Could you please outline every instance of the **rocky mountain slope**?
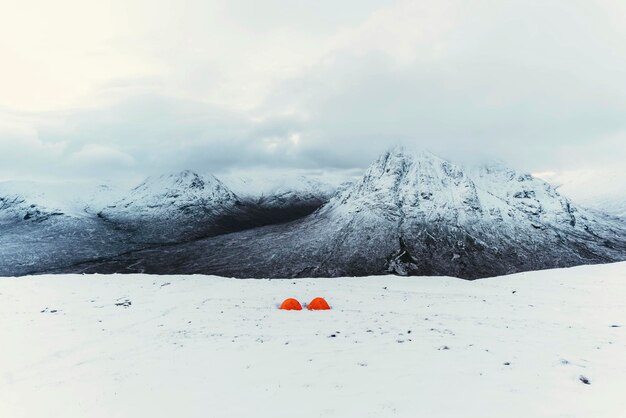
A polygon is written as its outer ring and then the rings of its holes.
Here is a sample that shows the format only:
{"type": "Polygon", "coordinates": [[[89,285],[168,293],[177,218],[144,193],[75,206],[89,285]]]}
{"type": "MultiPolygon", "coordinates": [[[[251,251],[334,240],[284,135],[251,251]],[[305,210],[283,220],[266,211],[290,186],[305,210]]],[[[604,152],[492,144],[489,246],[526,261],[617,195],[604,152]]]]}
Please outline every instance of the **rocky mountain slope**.
{"type": "Polygon", "coordinates": [[[67,185],[50,183],[39,183],[22,181],[0,182],[0,275],[21,275],[92,259],[113,256],[129,250],[144,248],[133,244],[132,236],[127,232],[111,228],[96,217],[94,210],[111,192],[109,186],[76,184],[67,185]]]}
{"type": "Polygon", "coordinates": [[[23,221],[40,222],[55,216],[61,216],[66,213],[59,202],[55,202],[48,198],[44,192],[33,187],[32,183],[24,182],[4,182],[0,184],[0,224],[12,223],[18,221],[23,221]]]}
{"type": "Polygon", "coordinates": [[[123,219],[133,220],[160,218],[172,220],[199,212],[212,214],[232,205],[238,200],[235,195],[214,176],[201,176],[189,170],[185,171],[148,178],[132,190],[122,199],[116,203],[109,206],[102,211],[102,215],[123,219]]]}
{"type": "Polygon", "coordinates": [[[120,200],[107,206],[97,214],[100,218],[122,229],[135,231],[145,239],[154,242],[170,242],[179,239],[205,236],[210,234],[219,218],[225,216],[234,209],[239,202],[236,195],[214,176],[203,176],[188,170],[180,172],[149,177],[120,200]]]}
{"type": "Polygon", "coordinates": [[[201,175],[191,171],[185,171],[148,178],[119,201],[106,207],[97,214],[100,218],[155,243],[186,241],[266,225],[290,221],[308,215],[326,202],[334,190],[331,186],[306,178],[279,178],[267,179],[235,177],[227,177],[227,184],[212,175],[201,175]]]}
{"type": "Polygon", "coordinates": [[[135,271],[154,273],[208,273],[244,277],[276,277],[343,276],[395,273],[402,275],[447,275],[468,278],[476,278],[529,270],[613,261],[626,259],[626,230],[622,222],[577,207],[546,182],[496,164],[472,168],[463,168],[428,153],[414,154],[397,148],[384,154],[367,170],[361,180],[337,194],[325,205],[309,216],[290,223],[259,228],[169,247],[138,252],[78,267],[70,271],[100,272],[135,271]]]}
{"type": "Polygon", "coordinates": [[[265,225],[287,222],[311,213],[327,200],[327,191],[317,191],[315,182],[298,181],[304,187],[297,187],[290,191],[284,183],[265,182],[265,187],[254,198],[252,185],[243,197],[239,197],[226,185],[212,175],[202,175],[187,170],[180,172],[151,177],[129,191],[120,193],[117,189],[107,185],[88,186],[81,184],[62,185],[22,182],[0,182],[0,275],[19,275],[44,271],[96,259],[101,259],[137,250],[175,244],[265,225]]]}

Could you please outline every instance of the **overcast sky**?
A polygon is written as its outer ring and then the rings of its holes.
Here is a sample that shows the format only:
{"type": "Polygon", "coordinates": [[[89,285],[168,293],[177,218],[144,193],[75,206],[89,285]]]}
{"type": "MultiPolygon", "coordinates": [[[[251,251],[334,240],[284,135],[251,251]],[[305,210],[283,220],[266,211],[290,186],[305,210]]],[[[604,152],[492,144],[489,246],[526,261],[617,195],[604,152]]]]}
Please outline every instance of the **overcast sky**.
{"type": "Polygon", "coordinates": [[[426,149],[457,161],[499,158],[528,171],[590,170],[621,165],[626,159],[626,2],[620,0],[470,1],[466,0],[410,1],[356,0],[143,1],[133,0],[22,1],[0,0],[0,179],[139,176],[187,168],[218,174],[242,167],[304,168],[314,170],[358,170],[364,168],[383,150],[399,143],[426,149]]]}

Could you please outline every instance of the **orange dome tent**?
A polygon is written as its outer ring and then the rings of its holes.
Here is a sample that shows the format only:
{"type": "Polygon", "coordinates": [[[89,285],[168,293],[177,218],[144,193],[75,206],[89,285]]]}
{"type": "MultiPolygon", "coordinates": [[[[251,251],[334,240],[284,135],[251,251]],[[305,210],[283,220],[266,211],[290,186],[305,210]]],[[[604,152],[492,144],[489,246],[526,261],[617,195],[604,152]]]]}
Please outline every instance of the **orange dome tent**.
{"type": "Polygon", "coordinates": [[[287,298],[289,299],[284,300],[280,306],[279,309],[286,310],[302,310],[302,306],[301,305],[297,300],[292,298],[287,298]]]}
{"type": "Polygon", "coordinates": [[[331,309],[325,299],[320,297],[316,297],[307,305],[307,309],[312,310],[327,310],[331,309]]]}

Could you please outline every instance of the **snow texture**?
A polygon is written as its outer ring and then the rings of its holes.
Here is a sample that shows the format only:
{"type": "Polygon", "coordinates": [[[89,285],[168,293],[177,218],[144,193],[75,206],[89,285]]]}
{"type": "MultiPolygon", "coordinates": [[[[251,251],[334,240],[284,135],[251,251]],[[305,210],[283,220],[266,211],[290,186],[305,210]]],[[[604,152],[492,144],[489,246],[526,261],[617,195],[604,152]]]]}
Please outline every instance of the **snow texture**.
{"type": "Polygon", "coordinates": [[[526,273],[474,281],[440,277],[407,278],[394,276],[290,280],[239,280],[209,276],[75,276],[42,276],[0,280],[0,332],[4,337],[0,348],[0,415],[12,418],[59,417],[69,418],[152,417],[341,417],[528,418],[617,418],[626,410],[624,391],[626,384],[626,262],[526,273]],[[333,309],[329,311],[281,311],[276,308],[284,298],[294,297],[305,303],[317,296],[326,297],[333,309]]]}

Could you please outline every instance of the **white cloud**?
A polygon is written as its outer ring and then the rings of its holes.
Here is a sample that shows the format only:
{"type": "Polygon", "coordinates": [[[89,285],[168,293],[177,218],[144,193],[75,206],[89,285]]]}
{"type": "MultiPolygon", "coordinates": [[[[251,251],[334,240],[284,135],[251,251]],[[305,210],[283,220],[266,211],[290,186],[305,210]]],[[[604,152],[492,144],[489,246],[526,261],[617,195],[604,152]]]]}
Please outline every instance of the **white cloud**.
{"type": "Polygon", "coordinates": [[[128,167],[133,165],[135,161],[133,157],[112,147],[96,144],[87,144],[77,151],[72,153],[68,156],[68,161],[72,164],[83,169],[88,167],[90,171],[96,167],[100,167],[109,170],[119,169],[121,167],[128,167]]]}
{"type": "Polygon", "coordinates": [[[556,171],[626,160],[626,120],[626,85],[622,81],[626,68],[626,6],[618,1],[493,2],[485,0],[399,1],[365,0],[340,3],[328,0],[300,4],[284,0],[252,1],[176,2],[172,0],[91,2],[65,0],[58,2],[19,2],[0,16],[0,52],[5,76],[0,79],[0,109],[5,116],[0,119],[0,145],[5,151],[1,175],[19,177],[35,172],[99,175],[107,170],[136,175],[181,168],[220,171],[252,165],[330,169],[364,167],[382,150],[397,143],[417,144],[454,159],[500,157],[528,170],[556,171]],[[82,162],[91,158],[96,169],[89,171],[82,162]]]}

